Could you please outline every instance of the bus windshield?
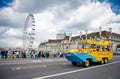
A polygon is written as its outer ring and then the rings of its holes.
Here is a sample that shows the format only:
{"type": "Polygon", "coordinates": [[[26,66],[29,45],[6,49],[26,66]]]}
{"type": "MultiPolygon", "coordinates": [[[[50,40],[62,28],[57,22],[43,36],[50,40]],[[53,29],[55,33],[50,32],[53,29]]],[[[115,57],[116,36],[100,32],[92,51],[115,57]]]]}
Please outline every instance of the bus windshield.
{"type": "Polygon", "coordinates": [[[89,48],[90,46],[90,44],[80,44],[80,48],[89,48]]]}
{"type": "Polygon", "coordinates": [[[80,44],[80,48],[96,48],[96,45],[94,44],[80,44]]]}

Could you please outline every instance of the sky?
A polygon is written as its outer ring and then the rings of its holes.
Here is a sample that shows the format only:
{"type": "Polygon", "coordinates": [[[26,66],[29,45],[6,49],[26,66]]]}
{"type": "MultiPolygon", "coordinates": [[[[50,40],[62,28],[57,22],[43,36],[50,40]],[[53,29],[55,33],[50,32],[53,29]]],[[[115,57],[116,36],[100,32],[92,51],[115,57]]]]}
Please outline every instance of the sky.
{"type": "MultiPolygon", "coordinates": [[[[102,27],[102,30],[106,30],[107,32],[111,27],[113,32],[118,33],[120,34],[120,0],[0,0],[0,47],[7,47],[11,48],[22,47],[23,45],[23,31],[26,19],[26,18],[30,13],[34,15],[35,21],[35,39],[33,44],[33,48],[37,48],[40,43],[43,42],[47,41],[49,39],[55,39],[57,33],[66,33],[68,36],[71,32],[73,36],[78,35],[82,32],[82,34],[85,34],[85,30],[88,30],[88,33],[99,31],[99,27],[102,27]]],[[[30,29],[29,25],[31,24],[27,24],[30,29]]]]}

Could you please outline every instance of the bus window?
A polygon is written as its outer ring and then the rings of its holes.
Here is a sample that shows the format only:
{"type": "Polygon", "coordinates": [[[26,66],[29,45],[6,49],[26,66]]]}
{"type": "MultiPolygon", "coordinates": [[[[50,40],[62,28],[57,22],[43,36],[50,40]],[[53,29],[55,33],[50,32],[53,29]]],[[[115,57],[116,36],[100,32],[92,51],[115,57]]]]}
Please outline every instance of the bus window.
{"type": "Polygon", "coordinates": [[[91,44],[91,48],[96,48],[96,45],[95,44],[91,44]]]}
{"type": "Polygon", "coordinates": [[[88,44],[84,44],[84,48],[89,48],[91,46],[88,44]]]}

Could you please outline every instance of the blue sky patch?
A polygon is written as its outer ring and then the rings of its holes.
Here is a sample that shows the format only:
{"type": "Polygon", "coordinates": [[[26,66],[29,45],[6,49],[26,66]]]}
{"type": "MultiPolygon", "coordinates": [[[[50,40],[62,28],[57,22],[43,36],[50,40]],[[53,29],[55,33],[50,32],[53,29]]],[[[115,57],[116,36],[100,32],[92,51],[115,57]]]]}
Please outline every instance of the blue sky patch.
{"type": "Polygon", "coordinates": [[[7,7],[11,6],[11,3],[14,1],[12,0],[0,0],[0,8],[7,7]]]}
{"type": "Polygon", "coordinates": [[[110,5],[111,3],[111,9],[116,15],[120,14],[120,0],[99,0],[101,3],[105,1],[109,3],[110,5]]]}
{"type": "Polygon", "coordinates": [[[0,36],[1,36],[10,29],[6,28],[0,32],[0,36]]]}

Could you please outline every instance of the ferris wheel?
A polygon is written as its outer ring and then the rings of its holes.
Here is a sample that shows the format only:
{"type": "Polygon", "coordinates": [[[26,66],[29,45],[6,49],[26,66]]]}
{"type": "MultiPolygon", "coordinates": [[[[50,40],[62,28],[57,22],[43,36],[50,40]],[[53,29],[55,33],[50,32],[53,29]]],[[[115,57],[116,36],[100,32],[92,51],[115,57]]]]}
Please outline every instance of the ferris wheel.
{"type": "Polygon", "coordinates": [[[29,14],[26,19],[25,22],[23,32],[23,49],[27,50],[25,51],[30,51],[32,48],[34,40],[35,32],[35,23],[34,16],[31,14],[29,14]]]}

